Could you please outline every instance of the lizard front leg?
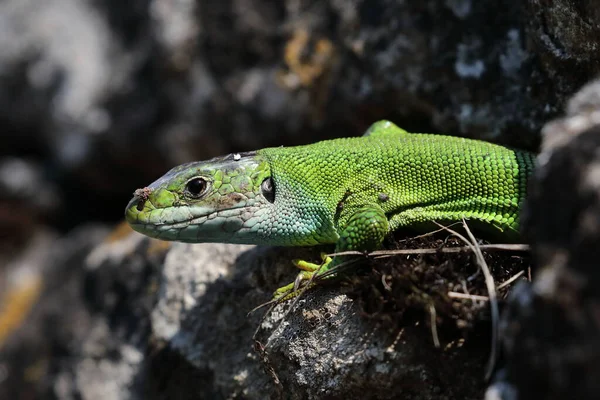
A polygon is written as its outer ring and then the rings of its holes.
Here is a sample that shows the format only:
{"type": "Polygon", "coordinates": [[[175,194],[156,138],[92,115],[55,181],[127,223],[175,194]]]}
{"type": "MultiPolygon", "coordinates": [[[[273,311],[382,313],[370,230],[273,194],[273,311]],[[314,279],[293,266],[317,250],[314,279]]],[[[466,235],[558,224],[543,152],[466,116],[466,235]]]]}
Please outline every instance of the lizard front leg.
{"type": "MultiPolygon", "coordinates": [[[[363,251],[374,250],[380,246],[389,230],[388,220],[382,208],[375,203],[358,207],[344,207],[340,214],[339,221],[339,238],[336,244],[335,253],[351,250],[363,251]]],[[[293,263],[302,271],[293,282],[276,290],[273,299],[286,300],[294,297],[298,294],[298,290],[316,274],[315,278],[334,268],[342,262],[339,256],[332,258],[322,254],[322,263],[318,264],[295,259],[293,263]]]]}

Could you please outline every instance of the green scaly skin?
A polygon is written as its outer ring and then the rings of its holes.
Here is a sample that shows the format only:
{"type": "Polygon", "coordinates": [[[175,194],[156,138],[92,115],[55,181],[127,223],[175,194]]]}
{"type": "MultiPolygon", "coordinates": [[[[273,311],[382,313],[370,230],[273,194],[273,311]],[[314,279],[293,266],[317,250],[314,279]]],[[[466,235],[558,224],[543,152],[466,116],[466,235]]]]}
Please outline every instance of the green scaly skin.
{"type": "MultiPolygon", "coordinates": [[[[439,135],[408,133],[387,120],[374,123],[363,137],[330,140],[304,146],[268,148],[249,153],[236,154],[177,166],[147,188],[138,189],[126,210],[126,219],[133,229],[154,238],[186,242],[213,242],[291,246],[307,246],[321,244],[336,244],[335,252],[350,250],[368,251],[378,248],[386,235],[400,227],[428,228],[428,222],[450,223],[464,219],[476,222],[504,241],[518,240],[520,206],[526,194],[527,180],[534,167],[534,154],[480,141],[439,135]]],[[[320,268],[319,275],[340,263],[337,257],[325,261],[325,266],[299,261],[294,263],[303,270],[295,282],[276,291],[275,298],[284,297],[295,291],[320,268]]]]}

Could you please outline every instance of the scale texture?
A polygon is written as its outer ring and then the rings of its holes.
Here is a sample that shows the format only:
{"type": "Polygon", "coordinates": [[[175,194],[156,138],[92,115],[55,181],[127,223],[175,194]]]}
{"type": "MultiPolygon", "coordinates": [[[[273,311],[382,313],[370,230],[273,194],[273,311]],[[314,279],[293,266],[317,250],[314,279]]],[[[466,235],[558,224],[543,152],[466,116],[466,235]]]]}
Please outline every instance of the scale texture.
{"type": "MultiPolygon", "coordinates": [[[[156,238],[189,242],[216,242],[294,246],[336,243],[336,251],[351,250],[369,250],[377,248],[387,234],[400,227],[410,227],[425,230],[436,227],[430,222],[449,223],[464,219],[490,232],[503,241],[518,240],[520,207],[526,194],[528,178],[533,171],[535,156],[531,153],[476,140],[441,135],[408,133],[386,120],[374,124],[363,137],[330,140],[304,146],[271,148],[186,164],[175,168],[149,186],[138,190],[126,210],[126,219],[135,230],[156,238]]],[[[303,265],[303,269],[311,270],[311,266],[303,265]]]]}

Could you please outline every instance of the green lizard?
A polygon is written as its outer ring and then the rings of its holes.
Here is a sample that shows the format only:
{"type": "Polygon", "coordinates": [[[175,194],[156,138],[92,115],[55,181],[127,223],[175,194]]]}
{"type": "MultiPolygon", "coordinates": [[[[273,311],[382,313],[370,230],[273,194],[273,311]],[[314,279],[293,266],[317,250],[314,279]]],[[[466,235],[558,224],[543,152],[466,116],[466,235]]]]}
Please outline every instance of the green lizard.
{"type": "MultiPolygon", "coordinates": [[[[214,242],[292,246],[335,244],[335,251],[355,250],[364,251],[378,249],[386,235],[400,227],[426,227],[428,221],[447,222],[459,221],[463,218],[477,222],[498,234],[505,242],[518,239],[519,211],[534,164],[534,154],[476,140],[430,134],[408,133],[387,120],[372,125],[363,137],[328,140],[304,146],[271,148],[220,157],[201,162],[193,162],[176,167],[147,187],[136,191],[125,212],[126,220],[134,230],[155,238],[186,242],[214,242]]],[[[275,291],[275,298],[282,298],[294,292],[318,270],[318,276],[340,263],[339,257],[324,260],[324,265],[300,261],[294,262],[302,270],[295,282],[275,291]]]]}

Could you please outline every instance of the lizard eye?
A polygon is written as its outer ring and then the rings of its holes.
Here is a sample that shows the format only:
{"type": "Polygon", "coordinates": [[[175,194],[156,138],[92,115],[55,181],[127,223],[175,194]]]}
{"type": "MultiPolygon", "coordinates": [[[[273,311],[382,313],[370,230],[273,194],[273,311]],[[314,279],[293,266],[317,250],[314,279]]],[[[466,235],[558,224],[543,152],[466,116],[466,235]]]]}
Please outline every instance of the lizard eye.
{"type": "Polygon", "coordinates": [[[264,180],[261,185],[261,190],[263,195],[270,203],[274,203],[275,197],[275,189],[273,180],[269,177],[264,180]]]}
{"type": "Polygon", "coordinates": [[[208,184],[206,180],[197,176],[196,178],[193,178],[186,183],[185,192],[188,195],[193,198],[198,198],[204,194],[208,188],[208,184]]]}

